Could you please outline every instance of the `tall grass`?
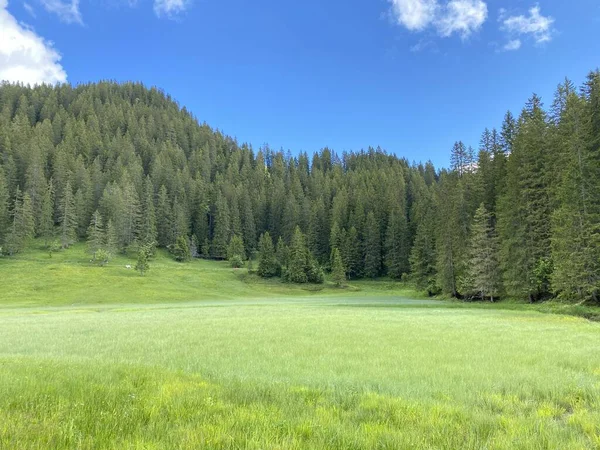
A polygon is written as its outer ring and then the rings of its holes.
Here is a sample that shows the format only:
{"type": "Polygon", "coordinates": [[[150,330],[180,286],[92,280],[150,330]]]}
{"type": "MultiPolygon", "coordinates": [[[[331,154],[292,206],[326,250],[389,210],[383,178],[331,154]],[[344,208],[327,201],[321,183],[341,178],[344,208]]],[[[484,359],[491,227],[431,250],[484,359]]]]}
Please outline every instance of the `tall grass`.
{"type": "Polygon", "coordinates": [[[32,251],[15,261],[0,260],[3,283],[0,306],[0,448],[73,449],[163,449],[167,448],[332,449],[457,449],[591,449],[600,447],[600,324],[573,317],[532,311],[463,307],[454,304],[408,299],[396,284],[364,282],[342,292],[326,286],[319,292],[243,277],[222,263],[200,262],[180,266],[160,254],[148,276],[143,278],[124,268],[127,259],[118,259],[105,269],[90,266],[81,247],[46,259],[47,255],[32,251]]]}

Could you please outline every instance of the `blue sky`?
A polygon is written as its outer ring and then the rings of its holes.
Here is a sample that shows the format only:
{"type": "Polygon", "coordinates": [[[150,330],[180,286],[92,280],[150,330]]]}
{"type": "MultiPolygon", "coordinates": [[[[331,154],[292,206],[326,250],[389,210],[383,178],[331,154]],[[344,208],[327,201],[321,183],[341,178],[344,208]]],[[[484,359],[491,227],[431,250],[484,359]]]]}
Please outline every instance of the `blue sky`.
{"type": "Polygon", "coordinates": [[[566,75],[579,85],[589,70],[600,66],[600,2],[596,0],[435,0],[305,0],[301,2],[262,0],[43,0],[0,0],[0,79],[28,82],[85,82],[103,79],[140,81],[163,88],[201,120],[257,148],[265,143],[276,149],[313,152],[325,146],[341,151],[377,146],[412,160],[433,160],[436,165],[447,165],[453,141],[461,139],[475,147],[484,128],[499,126],[507,108],[517,114],[533,91],[540,94],[549,106],[555,87],[566,75]]]}

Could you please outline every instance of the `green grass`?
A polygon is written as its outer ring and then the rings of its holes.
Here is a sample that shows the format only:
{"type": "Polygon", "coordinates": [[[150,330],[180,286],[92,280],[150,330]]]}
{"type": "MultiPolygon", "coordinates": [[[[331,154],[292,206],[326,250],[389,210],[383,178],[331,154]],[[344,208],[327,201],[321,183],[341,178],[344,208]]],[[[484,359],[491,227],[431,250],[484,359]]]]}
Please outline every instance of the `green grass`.
{"type": "Polygon", "coordinates": [[[66,251],[56,253],[51,257],[45,252],[35,249],[30,249],[14,258],[0,258],[0,273],[3,280],[0,307],[25,306],[104,305],[131,303],[136,304],[170,303],[211,300],[259,299],[306,296],[318,297],[341,296],[387,296],[396,295],[401,287],[403,296],[414,298],[423,296],[394,282],[368,281],[358,281],[341,290],[331,284],[302,286],[283,283],[277,279],[265,281],[254,275],[248,275],[246,269],[233,269],[225,262],[197,260],[187,263],[177,263],[163,251],[159,251],[151,263],[150,273],[142,278],[134,269],[126,269],[126,265],[135,266],[135,260],[122,256],[112,259],[106,267],[96,267],[90,263],[90,255],[86,254],[84,244],[79,244],[66,251]]]}
{"type": "Polygon", "coordinates": [[[0,448],[69,449],[73,448],[150,449],[178,448],[323,449],[421,448],[526,449],[599,449],[600,441],[600,324],[560,314],[541,314],[535,310],[458,307],[452,303],[406,298],[412,294],[391,283],[364,282],[342,291],[327,287],[317,291],[245,278],[222,264],[198,261],[182,266],[161,255],[145,279],[124,269],[125,258],[104,269],[87,265],[80,247],[51,258],[33,251],[14,261],[1,260],[2,289],[0,314],[0,448]]]}

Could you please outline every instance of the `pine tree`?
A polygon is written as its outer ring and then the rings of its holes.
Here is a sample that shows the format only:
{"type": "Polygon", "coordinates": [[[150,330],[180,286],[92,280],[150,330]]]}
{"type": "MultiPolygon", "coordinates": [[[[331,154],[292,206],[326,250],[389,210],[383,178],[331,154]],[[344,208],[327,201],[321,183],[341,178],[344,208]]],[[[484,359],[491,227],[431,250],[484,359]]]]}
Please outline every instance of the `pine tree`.
{"type": "MultiPolygon", "coordinates": [[[[176,261],[181,262],[186,262],[191,261],[192,257],[190,249],[190,245],[187,238],[183,236],[178,236],[175,243],[172,247],[172,252],[176,261]]],[[[149,245],[145,245],[146,249],[151,247],[149,245]]]]}
{"type": "Polygon", "coordinates": [[[500,202],[498,216],[498,226],[501,242],[501,255],[504,277],[504,285],[509,295],[527,299],[531,302],[549,293],[549,272],[540,269],[550,268],[550,219],[551,215],[550,194],[548,184],[550,175],[547,171],[547,149],[548,127],[540,98],[534,95],[530,100],[519,118],[518,130],[513,139],[512,152],[508,160],[508,173],[505,193],[500,202]]]}
{"type": "Polygon", "coordinates": [[[473,168],[474,158],[473,151],[471,148],[467,148],[463,142],[459,141],[454,144],[451,155],[451,169],[458,173],[459,177],[461,177],[465,174],[471,172],[473,168]]]}
{"type": "Polygon", "coordinates": [[[171,231],[171,225],[172,211],[168,194],[167,189],[165,185],[161,185],[158,195],[156,213],[157,221],[157,238],[159,246],[165,248],[174,243],[172,240],[171,231]]]}
{"type": "Polygon", "coordinates": [[[430,296],[438,293],[436,265],[437,259],[435,249],[436,249],[435,236],[435,225],[432,217],[426,216],[424,220],[420,222],[418,226],[414,243],[410,254],[411,278],[415,283],[418,289],[426,290],[430,296]]]}
{"type": "Polygon", "coordinates": [[[148,245],[155,246],[157,242],[158,238],[154,200],[154,188],[149,177],[147,177],[144,182],[144,188],[141,219],[140,230],[140,242],[144,245],[148,245]]]}
{"type": "Polygon", "coordinates": [[[119,221],[120,227],[118,234],[119,243],[120,247],[124,249],[135,242],[139,238],[141,230],[141,207],[138,194],[133,183],[126,180],[122,189],[122,195],[123,211],[119,221]]]}
{"type": "Polygon", "coordinates": [[[374,278],[380,275],[382,262],[381,253],[381,238],[379,226],[372,211],[368,213],[365,226],[364,249],[364,275],[370,278],[374,278]]]}
{"type": "Polygon", "coordinates": [[[25,241],[34,237],[35,235],[35,221],[33,209],[33,204],[29,193],[25,193],[23,197],[21,220],[19,226],[21,229],[21,233],[25,241]]]}
{"type": "Polygon", "coordinates": [[[498,257],[498,241],[496,233],[492,226],[492,217],[486,209],[483,202],[476,212],[473,221],[469,243],[468,268],[468,282],[469,290],[484,300],[488,298],[493,302],[499,295],[501,288],[501,274],[498,257]]]}
{"type": "Polygon", "coordinates": [[[96,253],[100,250],[105,248],[106,239],[105,232],[103,225],[103,221],[100,214],[97,209],[93,214],[88,228],[87,235],[87,242],[88,252],[92,254],[94,259],[96,259],[96,253]]]}
{"type": "Polygon", "coordinates": [[[299,227],[296,227],[289,249],[289,253],[288,264],[284,273],[285,280],[294,283],[323,283],[324,279],[324,274],[318,262],[308,249],[305,238],[299,227]]]}
{"type": "Polygon", "coordinates": [[[9,207],[8,205],[10,196],[4,173],[0,165],[0,243],[4,242],[4,237],[8,234],[10,225],[10,220],[9,207]]]}
{"type": "Polygon", "coordinates": [[[285,276],[286,280],[295,283],[308,283],[307,264],[309,257],[309,252],[305,242],[305,238],[299,227],[296,227],[290,244],[289,255],[289,261],[286,269],[285,276]]]}
{"type": "Polygon", "coordinates": [[[332,251],[331,259],[332,263],[332,278],[337,287],[342,287],[346,280],[346,270],[343,263],[340,252],[336,246],[332,251]]]}
{"type": "Polygon", "coordinates": [[[106,232],[105,243],[106,249],[109,254],[114,255],[118,250],[118,240],[116,230],[111,218],[109,220],[106,227],[106,232]]]}
{"type": "Polygon", "coordinates": [[[215,212],[214,221],[215,221],[212,245],[212,257],[218,259],[226,259],[227,255],[227,247],[231,236],[230,215],[226,198],[218,191],[215,207],[215,212]]]}
{"type": "Polygon", "coordinates": [[[269,278],[279,276],[280,272],[280,267],[276,257],[272,239],[268,231],[259,238],[259,254],[258,275],[264,278],[269,278]]]}
{"type": "Polygon", "coordinates": [[[407,233],[408,234],[406,216],[402,211],[398,211],[394,209],[390,214],[386,236],[385,245],[386,250],[385,259],[385,263],[387,270],[389,276],[395,279],[400,279],[402,275],[409,272],[409,252],[410,252],[407,233]]]}
{"type": "Polygon", "coordinates": [[[277,243],[276,250],[276,256],[279,263],[282,268],[287,267],[289,259],[289,247],[285,243],[282,237],[280,236],[277,243]]]}
{"type": "Polygon", "coordinates": [[[12,211],[12,225],[10,231],[6,237],[5,242],[6,249],[9,255],[13,255],[18,253],[24,249],[28,240],[34,236],[35,226],[31,200],[28,193],[23,194],[17,185],[12,211]]]}
{"type": "Polygon", "coordinates": [[[46,246],[48,246],[49,242],[53,239],[54,233],[54,212],[55,206],[54,189],[52,179],[50,180],[42,198],[40,216],[38,222],[38,235],[42,237],[46,246]]]}
{"type": "Polygon", "coordinates": [[[149,259],[151,250],[146,247],[147,246],[141,245],[138,251],[137,261],[135,266],[135,270],[139,272],[142,277],[147,273],[150,268],[149,259]]]}
{"type": "Polygon", "coordinates": [[[466,176],[460,179],[458,173],[454,172],[448,174],[443,174],[438,187],[437,214],[436,259],[437,284],[444,293],[457,297],[461,294],[458,282],[464,276],[465,263],[466,243],[468,235],[468,226],[469,220],[468,207],[463,186],[466,176]]]}
{"type": "Polygon", "coordinates": [[[344,241],[343,261],[347,272],[347,277],[350,279],[355,279],[362,276],[362,271],[363,263],[361,245],[357,230],[353,225],[348,232],[344,241]]]}
{"type": "Polygon", "coordinates": [[[77,238],[76,229],[77,231],[77,217],[75,207],[75,202],[71,186],[70,181],[67,181],[59,207],[60,239],[62,248],[67,248],[71,245],[76,242],[77,238]]]}
{"type": "Polygon", "coordinates": [[[244,243],[241,237],[235,234],[230,240],[227,251],[227,258],[230,263],[236,267],[240,267],[246,259],[246,255],[245,250],[244,243]]]}

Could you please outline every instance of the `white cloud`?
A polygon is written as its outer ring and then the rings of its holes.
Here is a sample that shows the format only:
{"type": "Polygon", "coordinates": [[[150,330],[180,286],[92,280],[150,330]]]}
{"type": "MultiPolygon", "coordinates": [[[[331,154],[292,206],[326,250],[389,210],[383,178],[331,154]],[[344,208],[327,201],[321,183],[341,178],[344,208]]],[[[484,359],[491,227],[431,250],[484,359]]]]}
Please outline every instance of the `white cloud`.
{"type": "Polygon", "coordinates": [[[439,18],[436,23],[439,33],[444,37],[448,37],[456,32],[460,34],[463,39],[468,37],[473,32],[479,30],[487,18],[488,12],[487,4],[481,0],[452,0],[447,4],[443,14],[439,18]]]}
{"type": "Polygon", "coordinates": [[[42,4],[47,11],[58,15],[59,19],[63,22],[70,24],[75,23],[83,25],[83,22],[81,14],[79,10],[79,0],[72,0],[69,2],[64,2],[60,0],[41,0],[42,4]]]}
{"type": "Polygon", "coordinates": [[[513,39],[515,40],[511,40],[504,45],[503,50],[506,51],[514,51],[520,49],[522,45],[522,43],[520,39],[513,39]]]}
{"type": "Polygon", "coordinates": [[[31,5],[26,2],[23,2],[23,6],[26,11],[34,18],[36,18],[36,14],[34,9],[31,5]]]}
{"type": "Polygon", "coordinates": [[[539,6],[534,6],[529,11],[529,16],[522,15],[506,17],[506,10],[500,10],[500,19],[502,23],[502,28],[511,36],[531,35],[537,44],[548,42],[552,39],[553,25],[555,20],[551,17],[541,15],[539,6]]]}
{"type": "Polygon", "coordinates": [[[189,5],[190,2],[187,0],[154,0],[154,10],[155,14],[159,17],[165,17],[172,18],[185,11],[189,5]]]}
{"type": "Polygon", "coordinates": [[[57,83],[66,81],[67,76],[60,62],[61,57],[52,44],[36,34],[32,29],[19,23],[7,10],[8,0],[0,0],[0,81],[21,82],[26,84],[57,83]]]}
{"type": "Polygon", "coordinates": [[[474,32],[480,29],[487,18],[488,12],[487,4],[482,0],[451,0],[441,4],[436,0],[389,0],[392,5],[391,13],[396,23],[412,31],[422,31],[432,26],[441,37],[448,37],[455,33],[460,34],[463,39],[468,37],[474,32]]]}
{"type": "Polygon", "coordinates": [[[437,0],[389,0],[392,5],[392,14],[397,23],[412,31],[421,31],[431,24],[435,18],[437,10],[439,7],[437,0]]]}

